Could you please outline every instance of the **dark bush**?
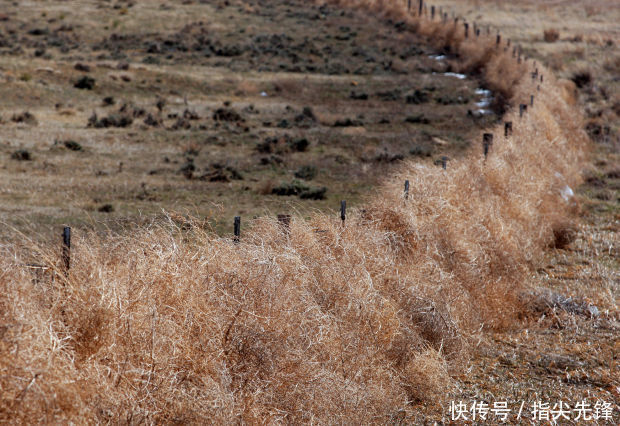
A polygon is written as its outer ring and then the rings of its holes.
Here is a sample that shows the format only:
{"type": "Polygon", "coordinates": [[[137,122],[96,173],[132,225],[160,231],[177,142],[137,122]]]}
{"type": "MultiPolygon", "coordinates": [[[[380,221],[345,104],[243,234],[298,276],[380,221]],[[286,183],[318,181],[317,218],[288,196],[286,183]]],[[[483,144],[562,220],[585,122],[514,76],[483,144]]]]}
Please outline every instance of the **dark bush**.
{"type": "Polygon", "coordinates": [[[98,211],[101,212],[106,213],[110,213],[114,211],[114,206],[111,204],[105,204],[100,207],[99,207],[98,211]]]}
{"type": "Polygon", "coordinates": [[[317,174],[317,170],[316,167],[310,165],[306,165],[301,167],[294,173],[294,176],[300,179],[309,180],[311,180],[315,178],[317,174]]]}
{"type": "Polygon", "coordinates": [[[576,73],[571,77],[571,79],[575,84],[580,89],[590,84],[592,80],[591,72],[587,71],[581,71],[576,73]]]}
{"type": "Polygon", "coordinates": [[[149,113],[145,119],[144,120],[144,124],[145,124],[152,127],[158,127],[162,124],[160,119],[157,118],[150,113],[149,113]]]}
{"type": "Polygon", "coordinates": [[[244,121],[243,117],[239,113],[234,110],[230,108],[218,108],[213,114],[212,118],[216,121],[226,121],[239,122],[244,121]]]}
{"type": "Polygon", "coordinates": [[[131,117],[125,114],[112,114],[99,120],[95,112],[91,116],[88,121],[88,127],[101,128],[115,127],[124,128],[130,126],[134,120],[131,117]]]}
{"type": "Polygon", "coordinates": [[[194,163],[192,158],[188,158],[186,163],[179,169],[179,173],[183,174],[187,179],[191,179],[193,176],[193,172],[197,171],[196,170],[196,167],[194,163]]]}
{"type": "Polygon", "coordinates": [[[430,122],[431,121],[426,118],[425,118],[423,114],[419,114],[421,115],[411,116],[407,117],[405,121],[406,123],[419,124],[429,124],[430,122]]]}
{"type": "Polygon", "coordinates": [[[407,96],[406,99],[406,103],[411,104],[420,104],[429,102],[430,98],[430,97],[427,92],[418,90],[414,90],[413,94],[407,96]]]}
{"type": "Polygon", "coordinates": [[[293,140],[286,141],[289,148],[293,151],[300,152],[304,152],[308,149],[309,144],[308,140],[304,138],[301,139],[293,140]]]}
{"type": "Polygon", "coordinates": [[[89,72],[91,71],[91,67],[89,65],[81,63],[76,63],[74,67],[75,70],[83,72],[89,72]]]}
{"type": "Polygon", "coordinates": [[[424,157],[428,157],[432,155],[433,149],[432,147],[425,145],[417,145],[410,149],[409,153],[414,156],[424,157]]]}
{"type": "Polygon", "coordinates": [[[352,127],[363,126],[363,122],[359,120],[353,120],[349,118],[342,120],[338,120],[334,123],[334,127],[352,127]]]}
{"type": "Polygon", "coordinates": [[[91,77],[87,76],[83,76],[74,83],[74,87],[80,89],[91,90],[94,88],[95,84],[95,79],[91,77]]]}
{"type": "Polygon", "coordinates": [[[71,140],[66,140],[68,141],[64,141],[63,144],[67,149],[74,151],[82,151],[83,149],[82,145],[79,143],[75,141],[71,140]]]}
{"type": "Polygon", "coordinates": [[[359,94],[353,91],[350,94],[350,99],[357,100],[368,100],[369,97],[368,94],[364,93],[359,93],[359,94]]]}
{"type": "Polygon", "coordinates": [[[301,199],[305,199],[320,200],[325,199],[325,196],[327,189],[326,187],[322,187],[318,188],[311,188],[307,191],[303,191],[299,196],[301,199]]]}
{"type": "Polygon", "coordinates": [[[12,153],[11,158],[15,160],[22,161],[30,161],[32,160],[32,156],[29,151],[24,149],[20,149],[12,153]]]}
{"type": "Polygon", "coordinates": [[[293,182],[288,183],[284,183],[272,189],[272,194],[283,196],[298,195],[306,191],[310,190],[310,188],[304,184],[296,180],[291,181],[293,182]]]}
{"type": "Polygon", "coordinates": [[[14,114],[11,119],[11,121],[18,123],[23,123],[21,122],[31,125],[36,125],[37,121],[34,115],[28,111],[24,111],[24,112],[18,114],[14,114]]]}
{"type": "Polygon", "coordinates": [[[291,183],[284,183],[272,189],[272,194],[284,196],[298,195],[302,199],[310,199],[319,200],[324,199],[327,188],[323,187],[309,187],[302,183],[294,179],[291,183]]]}

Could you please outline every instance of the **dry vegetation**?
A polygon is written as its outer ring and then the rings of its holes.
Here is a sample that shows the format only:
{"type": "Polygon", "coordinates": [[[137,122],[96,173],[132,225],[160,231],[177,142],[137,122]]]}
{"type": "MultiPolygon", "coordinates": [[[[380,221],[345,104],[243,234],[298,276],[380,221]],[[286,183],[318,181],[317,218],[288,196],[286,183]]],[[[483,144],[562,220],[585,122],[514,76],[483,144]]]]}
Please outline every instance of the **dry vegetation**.
{"type": "MultiPolygon", "coordinates": [[[[0,23],[0,179],[6,183],[0,197],[0,219],[32,235],[48,237],[65,223],[82,228],[119,229],[118,221],[136,223],[162,214],[162,210],[208,218],[208,225],[221,234],[231,230],[233,216],[251,217],[296,211],[303,215],[337,206],[342,198],[358,206],[373,188],[404,159],[414,158],[431,164],[442,156],[462,156],[470,138],[500,117],[494,112],[478,116],[467,114],[483,96],[476,92],[482,82],[475,78],[460,79],[444,75],[451,65],[428,56],[436,53],[420,36],[361,11],[355,12],[299,1],[174,2],[150,1],[119,3],[89,0],[76,9],[68,2],[23,2],[6,5],[7,20],[0,23]]],[[[12,235],[0,229],[4,239],[12,235]]]]}
{"type": "MultiPolygon", "coordinates": [[[[492,364],[498,346],[486,346],[490,335],[525,350],[529,336],[516,341],[508,334],[553,314],[562,325],[561,303],[533,294],[531,283],[550,246],[564,246],[576,237],[573,222],[580,205],[566,188],[577,188],[588,153],[587,137],[571,86],[557,79],[545,67],[530,60],[518,64],[504,42],[496,47],[494,36],[464,39],[459,27],[407,16],[401,2],[363,1],[341,3],[403,22],[407,30],[427,36],[438,47],[455,55],[453,66],[464,72],[481,74],[488,85],[510,103],[503,120],[513,122],[514,133],[506,139],[502,124],[492,128],[495,140],[485,161],[478,140],[464,157],[451,159],[446,170],[410,160],[375,193],[364,209],[350,211],[345,226],[329,214],[317,213],[309,221],[295,216],[288,234],[273,220],[262,218],[245,227],[240,244],[204,231],[197,221],[159,223],[113,237],[93,233],[77,238],[69,278],[59,272],[54,251],[37,246],[5,247],[0,267],[0,420],[18,422],[100,422],[129,423],[173,422],[256,423],[416,423],[445,415],[444,404],[450,396],[478,396],[476,388],[491,392],[482,379],[459,393],[454,387],[481,365],[463,362],[482,347],[487,349],[485,360],[492,364]],[[23,265],[31,255],[34,251],[54,272],[36,279],[23,265]],[[522,118],[517,105],[529,102],[531,93],[536,99],[522,118]],[[402,195],[405,178],[411,182],[408,200],[402,195]],[[530,78],[536,67],[545,82],[530,78]]],[[[600,296],[595,302],[605,313],[612,340],[617,329],[617,286],[608,279],[595,284],[600,296]]],[[[610,400],[604,389],[618,385],[613,366],[616,355],[612,351],[610,371],[601,374],[590,395],[610,400]]],[[[589,247],[580,234],[577,238],[584,256],[589,247]]],[[[556,359],[539,365],[549,370],[556,359]]],[[[585,312],[594,304],[586,302],[581,308],[585,312]]],[[[497,401],[514,396],[495,395],[497,401]]]]}

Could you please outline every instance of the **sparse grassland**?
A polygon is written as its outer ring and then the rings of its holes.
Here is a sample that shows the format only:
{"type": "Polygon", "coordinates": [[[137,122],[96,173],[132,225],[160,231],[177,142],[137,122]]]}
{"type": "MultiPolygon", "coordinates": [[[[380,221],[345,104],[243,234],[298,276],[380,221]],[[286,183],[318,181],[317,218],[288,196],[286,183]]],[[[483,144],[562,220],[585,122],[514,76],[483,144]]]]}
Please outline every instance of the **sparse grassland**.
{"type": "Polygon", "coordinates": [[[143,222],[162,215],[162,210],[208,219],[208,226],[220,233],[231,232],[233,216],[251,217],[295,211],[306,216],[317,209],[337,208],[341,199],[358,206],[387,173],[403,160],[411,157],[430,163],[444,155],[458,157],[481,128],[499,119],[491,106],[487,115],[474,114],[482,97],[477,79],[464,80],[444,75],[451,65],[428,56],[437,52],[414,33],[361,12],[344,11],[309,3],[213,2],[132,2],[118,8],[112,3],[90,1],[75,9],[65,2],[50,2],[43,10],[38,3],[7,5],[2,30],[0,66],[2,86],[0,172],[3,183],[1,220],[35,236],[50,237],[63,222],[79,228],[118,229],[126,222],[143,222]],[[311,190],[304,195],[278,196],[276,189],[300,179],[311,190]],[[317,169],[311,180],[294,176],[303,166],[317,169]],[[78,142],[83,149],[76,151],[67,148],[66,141],[78,142]],[[18,161],[12,154],[26,151],[29,158],[18,161]],[[30,120],[11,120],[26,111],[30,120]]]}

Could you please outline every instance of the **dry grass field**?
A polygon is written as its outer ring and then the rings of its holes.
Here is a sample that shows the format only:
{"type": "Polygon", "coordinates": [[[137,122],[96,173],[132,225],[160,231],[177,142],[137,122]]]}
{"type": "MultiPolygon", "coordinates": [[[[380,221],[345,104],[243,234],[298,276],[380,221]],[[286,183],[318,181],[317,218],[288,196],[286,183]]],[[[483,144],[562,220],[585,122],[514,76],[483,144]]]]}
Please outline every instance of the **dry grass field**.
{"type": "Polygon", "coordinates": [[[479,80],[444,75],[450,65],[429,56],[436,52],[415,35],[360,12],[345,12],[302,2],[118,2],[93,1],[59,2],[8,2],[3,10],[0,68],[2,105],[0,111],[2,204],[1,220],[38,238],[54,236],[61,224],[100,230],[163,217],[163,211],[203,218],[219,233],[231,232],[234,215],[247,220],[257,216],[296,212],[306,216],[315,210],[336,209],[344,198],[353,206],[368,198],[379,181],[403,159],[416,158],[431,163],[444,156],[459,157],[479,130],[499,119],[491,105],[482,107],[490,114],[480,115],[476,104],[484,100],[479,80]]]}
{"type": "MultiPolygon", "coordinates": [[[[612,410],[591,424],[616,424],[620,421],[618,225],[618,7],[611,2],[543,2],[439,1],[448,21],[407,12],[407,1],[317,1],[160,1],[10,2],[0,12],[0,134],[2,242],[0,264],[0,421],[14,423],[180,423],[459,424],[450,410],[451,403],[508,403],[507,423],[538,423],[531,411],[535,402],[587,403],[612,410]],[[58,235],[63,223],[74,226],[71,270],[63,271],[58,235]],[[233,215],[243,215],[241,241],[229,238],[233,215]],[[277,222],[274,213],[295,213],[288,228],[277,222]],[[485,159],[481,142],[483,132],[495,136],[485,159]],[[344,198],[349,206],[344,224],[334,210],[344,198]],[[522,59],[511,53],[515,43],[523,48],[522,59]],[[505,121],[513,122],[513,133],[504,135],[505,121]],[[471,25],[466,38],[462,26],[464,16],[471,25]],[[495,29],[501,28],[502,40],[496,45],[495,29]],[[518,104],[529,104],[521,116],[518,104]]],[[[561,424],[583,424],[572,410],[561,424]]],[[[501,423],[491,413],[485,423],[501,423]]]]}

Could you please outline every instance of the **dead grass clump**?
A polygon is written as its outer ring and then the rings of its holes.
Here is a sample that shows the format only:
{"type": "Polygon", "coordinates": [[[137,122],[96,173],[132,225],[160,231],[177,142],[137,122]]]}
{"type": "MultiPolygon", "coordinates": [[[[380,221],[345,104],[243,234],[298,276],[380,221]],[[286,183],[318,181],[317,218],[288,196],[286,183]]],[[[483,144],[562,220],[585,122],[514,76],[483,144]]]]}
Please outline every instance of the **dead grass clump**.
{"type": "Polygon", "coordinates": [[[439,407],[448,399],[451,386],[451,379],[448,371],[448,367],[440,352],[432,349],[429,349],[424,352],[420,353],[410,360],[404,370],[405,380],[407,384],[406,388],[411,401],[429,404],[439,407]]]}
{"type": "Polygon", "coordinates": [[[543,34],[543,38],[545,42],[549,43],[553,43],[559,40],[560,35],[559,30],[551,28],[553,29],[548,29],[544,30],[543,34]]]}
{"type": "Polygon", "coordinates": [[[563,220],[559,220],[552,225],[553,235],[553,241],[551,245],[552,247],[560,249],[564,249],[568,248],[571,243],[576,239],[577,233],[577,229],[574,223],[571,221],[565,219],[563,220]]]}

